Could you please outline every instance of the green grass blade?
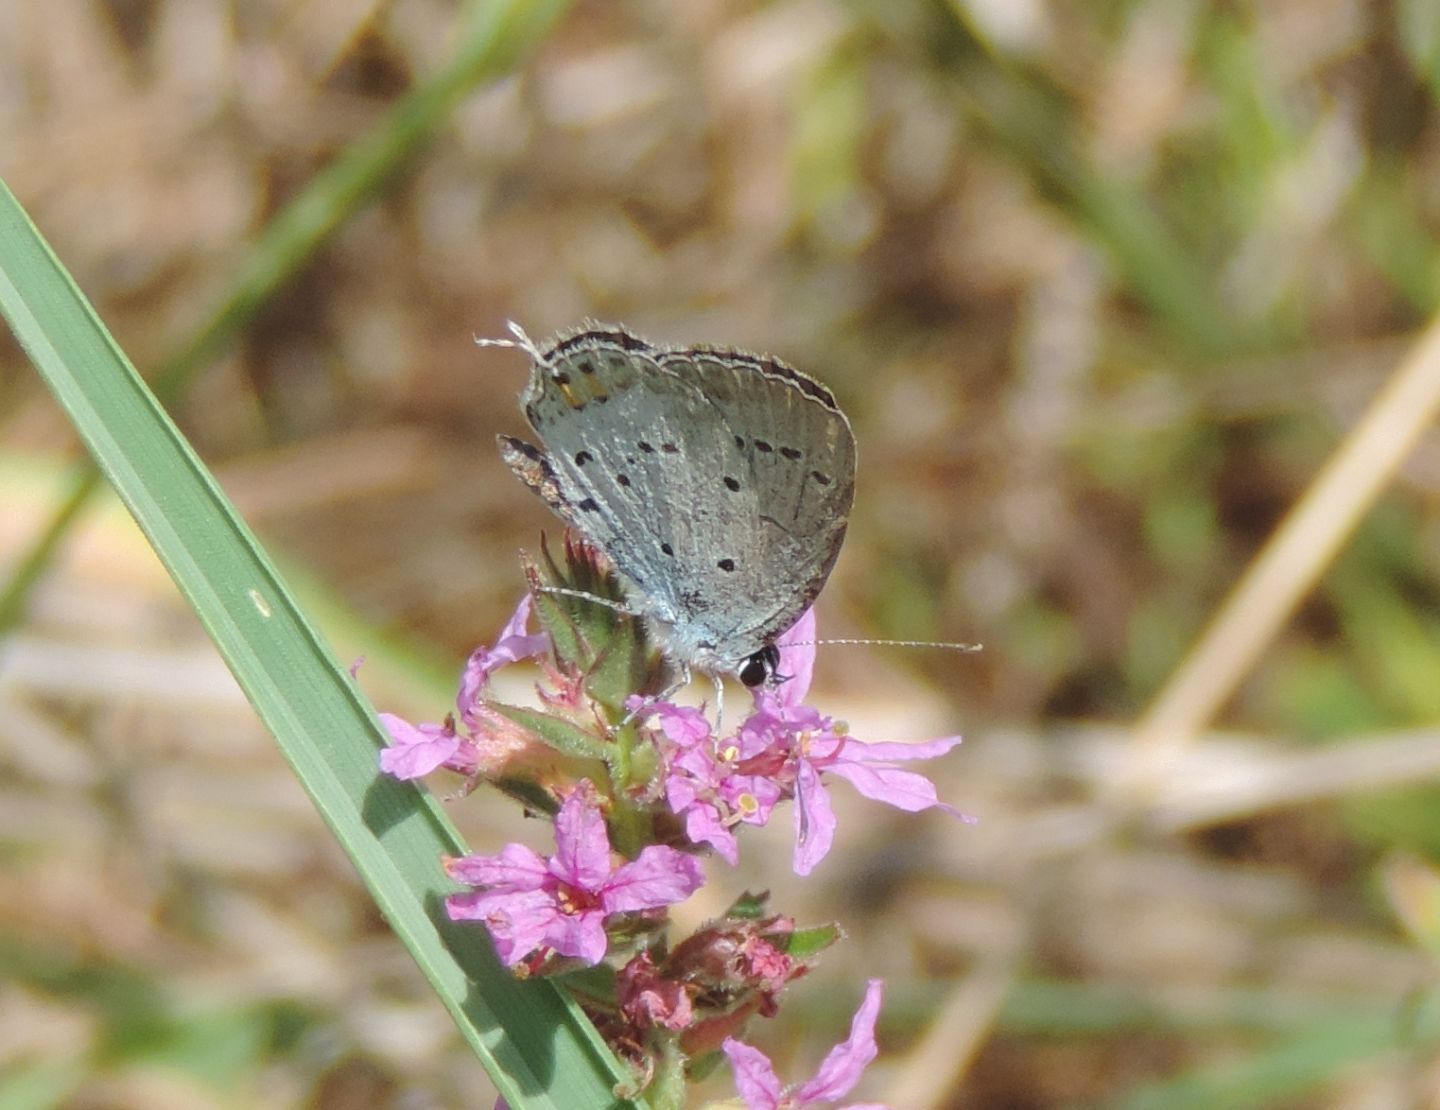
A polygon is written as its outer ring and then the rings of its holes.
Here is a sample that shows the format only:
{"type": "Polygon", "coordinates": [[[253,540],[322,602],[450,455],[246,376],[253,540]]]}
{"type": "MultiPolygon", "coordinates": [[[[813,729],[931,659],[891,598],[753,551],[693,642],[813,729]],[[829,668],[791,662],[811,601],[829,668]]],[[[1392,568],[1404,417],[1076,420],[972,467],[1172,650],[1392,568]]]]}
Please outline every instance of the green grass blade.
{"type": "MultiPolygon", "coordinates": [[[[166,400],[176,395],[198,371],[223,351],[281,286],[303,266],[336,229],[378,195],[440,129],[463,98],[479,84],[509,72],[524,53],[537,45],[569,6],[569,0],[477,0],[468,5],[456,51],[448,64],[398,103],[376,129],[350,146],[268,225],[241,266],[227,293],[207,318],[154,373],[155,391],[166,400]]],[[[23,616],[28,596],[96,487],[93,477],[79,482],[0,592],[0,635],[14,627],[23,616]]]]}
{"type": "Polygon", "coordinates": [[[438,858],[460,848],[455,834],[431,799],[411,786],[377,776],[376,752],[383,739],[366,701],[294,604],[270,561],[118,347],[8,189],[0,182],[0,310],[207,629],[249,698],[354,863],[396,933],[404,941],[512,1107],[588,1108],[617,1105],[612,1089],[625,1076],[586,1019],[547,982],[516,982],[497,962],[482,929],[448,922],[440,899],[447,885],[438,858]]]}

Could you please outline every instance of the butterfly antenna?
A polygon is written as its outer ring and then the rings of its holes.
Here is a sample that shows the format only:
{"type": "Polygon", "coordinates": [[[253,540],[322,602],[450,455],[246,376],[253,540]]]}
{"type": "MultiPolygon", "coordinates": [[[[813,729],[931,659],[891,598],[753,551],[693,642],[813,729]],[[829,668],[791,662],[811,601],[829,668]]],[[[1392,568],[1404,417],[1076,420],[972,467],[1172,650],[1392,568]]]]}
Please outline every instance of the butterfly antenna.
{"type": "Polygon", "coordinates": [[[983,644],[910,640],[858,638],[840,638],[809,641],[787,641],[781,646],[872,646],[916,648],[946,650],[968,653],[983,651],[983,644]]]}
{"type": "Polygon", "coordinates": [[[517,322],[510,320],[506,324],[514,339],[475,337],[475,343],[479,346],[512,348],[522,350],[539,364],[548,367],[549,363],[540,349],[517,322]]]}

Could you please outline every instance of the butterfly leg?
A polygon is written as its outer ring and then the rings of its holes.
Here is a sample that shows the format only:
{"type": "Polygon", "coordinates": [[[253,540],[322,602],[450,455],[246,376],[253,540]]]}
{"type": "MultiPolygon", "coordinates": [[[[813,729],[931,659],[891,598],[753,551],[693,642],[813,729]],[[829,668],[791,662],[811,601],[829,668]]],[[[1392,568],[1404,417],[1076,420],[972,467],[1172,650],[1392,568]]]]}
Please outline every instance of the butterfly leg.
{"type": "Polygon", "coordinates": [[[715,736],[719,738],[723,733],[723,694],[724,688],[722,679],[719,674],[712,674],[711,677],[715,687],[716,701],[715,736]]]}
{"type": "Polygon", "coordinates": [[[555,595],[578,598],[601,606],[630,617],[639,617],[644,615],[620,602],[584,591],[564,587],[543,585],[538,587],[538,592],[555,595]]]}
{"type": "Polygon", "coordinates": [[[625,727],[658,702],[667,701],[670,697],[689,684],[692,678],[691,672],[688,665],[682,665],[680,677],[660,693],[652,697],[647,698],[620,721],[618,727],[625,727]]]}

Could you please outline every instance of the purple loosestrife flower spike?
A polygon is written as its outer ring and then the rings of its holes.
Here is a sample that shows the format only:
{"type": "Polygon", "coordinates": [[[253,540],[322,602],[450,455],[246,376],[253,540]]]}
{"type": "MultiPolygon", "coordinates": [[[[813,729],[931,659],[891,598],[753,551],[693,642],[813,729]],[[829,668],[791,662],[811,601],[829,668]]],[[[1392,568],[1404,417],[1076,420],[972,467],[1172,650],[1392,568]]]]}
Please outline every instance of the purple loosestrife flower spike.
{"type": "MultiPolygon", "coordinates": [[[[865,1069],[878,1053],[874,1030],[883,995],[883,982],[870,980],[861,1006],[853,1018],[849,1038],[831,1050],[811,1080],[783,1089],[769,1059],[758,1049],[728,1037],[722,1047],[732,1066],[738,1090],[748,1110],[799,1110],[817,1103],[835,1103],[853,1089],[865,1069]]],[[[888,1110],[880,1103],[851,1103],[840,1110],[888,1110]]]]}
{"type": "Polygon", "coordinates": [[[608,834],[591,785],[583,782],[565,799],[555,820],[556,853],[548,859],[520,844],[509,844],[493,856],[471,855],[448,861],[445,868],[452,878],[477,890],[447,897],[447,908],[452,920],[481,920],[488,926],[501,959],[512,966],[543,947],[590,964],[599,963],[609,947],[604,925],[613,915],[663,907],[684,900],[703,883],[703,875],[696,859],[667,846],[646,846],[633,861],[613,867],[608,834]]]}

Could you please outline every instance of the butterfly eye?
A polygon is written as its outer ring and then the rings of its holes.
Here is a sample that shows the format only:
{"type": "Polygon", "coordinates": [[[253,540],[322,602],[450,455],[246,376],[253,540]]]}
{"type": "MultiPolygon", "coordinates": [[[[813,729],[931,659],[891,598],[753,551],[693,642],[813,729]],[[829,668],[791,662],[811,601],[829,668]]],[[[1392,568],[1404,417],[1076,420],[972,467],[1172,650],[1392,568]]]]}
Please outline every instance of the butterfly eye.
{"type": "Polygon", "coordinates": [[[774,673],[779,661],[779,650],[774,644],[768,644],[747,658],[738,670],[738,677],[745,686],[754,688],[766,683],[774,673]]]}

